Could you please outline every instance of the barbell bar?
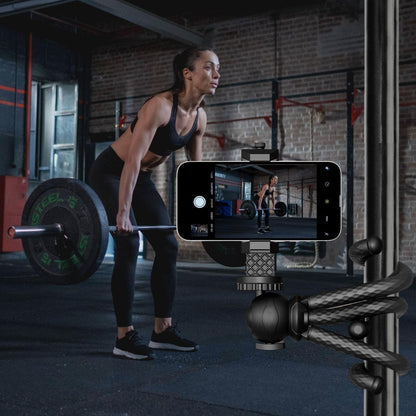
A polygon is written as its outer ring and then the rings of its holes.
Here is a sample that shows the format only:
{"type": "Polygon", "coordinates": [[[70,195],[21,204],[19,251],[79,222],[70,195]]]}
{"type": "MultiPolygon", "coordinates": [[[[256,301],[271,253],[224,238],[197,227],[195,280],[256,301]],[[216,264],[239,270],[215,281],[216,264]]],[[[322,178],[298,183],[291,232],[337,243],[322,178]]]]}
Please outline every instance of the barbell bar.
{"type": "Polygon", "coordinates": [[[10,226],[7,231],[8,237],[12,239],[16,239],[28,237],[54,236],[63,235],[64,230],[61,224],[56,223],[54,224],[43,225],[35,226],[37,225],[31,226],[10,226]]]}
{"type": "MultiPolygon", "coordinates": [[[[275,209],[267,208],[262,208],[260,209],[256,208],[257,211],[268,211],[273,210],[275,209]]],[[[243,212],[247,212],[250,210],[248,209],[240,209],[238,211],[243,212]]]]}
{"type": "MultiPolygon", "coordinates": [[[[42,183],[31,193],[24,207],[20,226],[12,226],[8,228],[7,233],[10,238],[21,238],[25,254],[33,268],[45,279],[56,284],[71,284],[78,283],[87,279],[96,271],[102,262],[106,251],[110,232],[116,232],[116,226],[109,226],[106,212],[100,199],[93,189],[86,184],[78,180],[69,178],[53,178],[42,183]]],[[[139,225],[133,227],[133,232],[150,230],[173,231],[177,227],[173,225],[139,225]]]]}
{"type": "MultiPolygon", "coordinates": [[[[272,209],[270,208],[262,208],[260,209],[256,208],[257,211],[267,211],[272,209]]],[[[246,212],[250,210],[246,209],[239,209],[238,211],[242,212],[246,212]]]]}
{"type": "MultiPolygon", "coordinates": [[[[250,220],[254,219],[258,210],[255,202],[251,200],[244,200],[241,205],[239,211],[246,218],[250,220]]],[[[267,211],[273,210],[276,215],[280,217],[286,215],[287,211],[287,209],[286,205],[282,202],[277,202],[275,205],[274,209],[270,208],[262,208],[262,210],[269,210],[267,211]]]]}
{"type": "MultiPolygon", "coordinates": [[[[58,237],[64,235],[65,233],[64,227],[59,223],[44,225],[36,226],[9,226],[7,233],[10,238],[14,239],[31,238],[31,237],[54,236],[58,237]]],[[[133,226],[133,234],[140,231],[153,230],[159,230],[172,231],[176,230],[176,226],[162,225],[146,225],[142,226],[133,226]]],[[[108,228],[109,232],[113,233],[117,232],[117,226],[109,226],[108,228]]]]}

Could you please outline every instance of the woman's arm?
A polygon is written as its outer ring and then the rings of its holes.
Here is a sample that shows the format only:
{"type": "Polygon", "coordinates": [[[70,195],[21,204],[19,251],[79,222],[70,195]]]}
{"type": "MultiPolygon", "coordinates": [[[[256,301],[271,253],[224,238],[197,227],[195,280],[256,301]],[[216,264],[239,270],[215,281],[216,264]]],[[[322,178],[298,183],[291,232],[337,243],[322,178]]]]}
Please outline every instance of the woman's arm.
{"type": "Polygon", "coordinates": [[[197,111],[199,112],[198,117],[198,127],[195,133],[190,140],[187,145],[185,150],[186,152],[187,159],[193,161],[202,161],[202,139],[204,135],[206,129],[206,125],[207,119],[205,110],[201,108],[197,111]]]}
{"type": "Polygon", "coordinates": [[[169,118],[171,107],[165,98],[158,97],[154,97],[146,102],[138,113],[138,119],[131,138],[131,142],[121,175],[119,189],[119,204],[117,218],[117,229],[120,231],[131,232],[133,229],[129,217],[133,191],[137,181],[140,170],[142,160],[149,148],[158,127],[166,123],[169,118]]]}
{"type": "Polygon", "coordinates": [[[259,194],[258,209],[259,211],[261,208],[262,202],[266,191],[268,187],[268,186],[266,183],[262,188],[259,194]]]}

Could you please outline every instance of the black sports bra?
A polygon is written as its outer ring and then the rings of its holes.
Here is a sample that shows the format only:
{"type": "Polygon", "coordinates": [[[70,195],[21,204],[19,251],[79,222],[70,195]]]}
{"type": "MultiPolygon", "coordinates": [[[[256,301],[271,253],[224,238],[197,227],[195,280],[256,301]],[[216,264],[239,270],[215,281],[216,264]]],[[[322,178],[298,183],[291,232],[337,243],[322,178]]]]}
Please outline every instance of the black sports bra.
{"type": "MultiPolygon", "coordinates": [[[[178,103],[178,97],[175,93],[173,96],[173,104],[170,118],[168,123],[164,126],[162,126],[157,129],[149,149],[152,152],[160,156],[169,156],[174,151],[186,145],[196,131],[198,119],[198,111],[191,129],[188,133],[183,136],[179,136],[176,130],[176,119],[178,103]]],[[[132,133],[138,120],[137,115],[130,126],[131,131],[132,133]]]]}
{"type": "MultiPolygon", "coordinates": [[[[266,190],[264,194],[264,197],[268,197],[268,196],[273,194],[274,192],[275,191],[270,191],[270,188],[266,189],[266,190]]],[[[254,194],[254,198],[255,197],[259,198],[259,192],[257,192],[254,194]]]]}
{"type": "Polygon", "coordinates": [[[269,196],[269,195],[273,194],[274,191],[270,191],[270,189],[267,189],[265,192],[265,196],[269,196]]]}

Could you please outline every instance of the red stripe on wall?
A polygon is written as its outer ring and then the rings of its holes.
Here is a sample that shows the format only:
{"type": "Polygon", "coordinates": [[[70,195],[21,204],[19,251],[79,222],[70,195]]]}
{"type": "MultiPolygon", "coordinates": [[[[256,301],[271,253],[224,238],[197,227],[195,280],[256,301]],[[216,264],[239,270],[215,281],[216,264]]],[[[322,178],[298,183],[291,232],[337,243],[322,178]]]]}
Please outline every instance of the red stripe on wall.
{"type": "Polygon", "coordinates": [[[26,92],[25,90],[17,89],[14,88],[1,85],[0,86],[0,90],[8,91],[13,92],[17,92],[21,94],[25,94],[26,92]]]}
{"type": "Polygon", "coordinates": [[[0,104],[11,106],[15,106],[20,108],[24,108],[24,104],[12,102],[8,101],[0,100],[0,104]]]}
{"type": "Polygon", "coordinates": [[[32,56],[33,36],[31,31],[28,37],[27,51],[26,68],[26,86],[27,90],[25,106],[26,107],[25,122],[25,138],[24,161],[24,167],[23,174],[27,179],[29,175],[29,164],[30,136],[30,132],[31,110],[31,94],[32,72],[32,56]]]}
{"type": "Polygon", "coordinates": [[[215,179],[215,183],[219,184],[223,184],[227,185],[236,186],[238,187],[242,185],[241,184],[240,182],[227,179],[223,178],[216,177],[215,179]]]}

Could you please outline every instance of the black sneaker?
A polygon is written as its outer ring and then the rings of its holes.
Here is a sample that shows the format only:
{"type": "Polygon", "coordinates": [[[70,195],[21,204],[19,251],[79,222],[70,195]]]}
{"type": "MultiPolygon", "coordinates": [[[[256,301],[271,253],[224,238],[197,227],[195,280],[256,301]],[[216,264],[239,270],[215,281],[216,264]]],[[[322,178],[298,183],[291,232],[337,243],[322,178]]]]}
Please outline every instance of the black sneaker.
{"type": "Polygon", "coordinates": [[[271,232],[271,229],[269,228],[265,228],[264,232],[271,232]]]}
{"type": "Polygon", "coordinates": [[[154,359],[154,352],[146,345],[142,343],[142,339],[134,329],[126,333],[125,337],[120,339],[116,338],[116,344],[113,350],[113,354],[118,356],[122,356],[133,359],[141,360],[150,359],[154,359]]]}
{"type": "Polygon", "coordinates": [[[257,232],[257,234],[263,234],[266,232],[262,229],[259,229],[257,232]]]}
{"type": "Polygon", "coordinates": [[[189,352],[198,350],[199,346],[193,342],[189,340],[182,338],[176,328],[171,326],[161,333],[157,334],[153,331],[150,342],[149,343],[149,347],[155,349],[161,349],[183,351],[189,352]]]}

